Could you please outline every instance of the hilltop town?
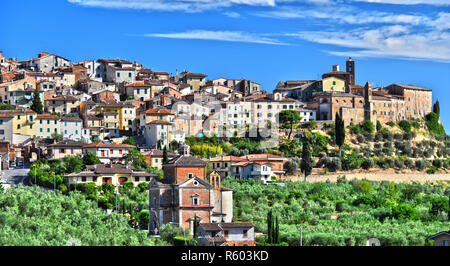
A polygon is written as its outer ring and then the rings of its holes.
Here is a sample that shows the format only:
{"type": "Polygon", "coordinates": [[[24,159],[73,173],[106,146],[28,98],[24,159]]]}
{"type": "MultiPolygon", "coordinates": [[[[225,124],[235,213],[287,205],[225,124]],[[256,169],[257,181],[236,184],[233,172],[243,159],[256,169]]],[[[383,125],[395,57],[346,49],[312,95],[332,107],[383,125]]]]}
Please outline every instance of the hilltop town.
{"type": "MultiPolygon", "coordinates": [[[[147,68],[140,63],[119,59],[97,59],[75,62],[58,55],[42,52],[35,58],[22,61],[5,57],[0,51],[0,153],[3,178],[65,192],[77,190],[106,210],[120,210],[129,217],[130,223],[155,235],[159,234],[164,225],[171,224],[187,229],[190,234],[199,236],[199,245],[255,245],[255,234],[261,226],[241,212],[245,207],[242,202],[236,202],[234,187],[244,180],[251,180],[266,186],[285,186],[287,181],[308,180],[309,175],[357,173],[390,170],[400,173],[423,175],[430,174],[447,174],[450,166],[450,143],[440,122],[439,102],[433,103],[432,89],[406,84],[393,84],[382,87],[373,87],[370,82],[356,85],[357,63],[350,57],[345,63],[345,72],[336,64],[318,80],[282,80],[268,92],[256,81],[225,77],[209,80],[207,73],[196,73],[185,70],[173,73],[147,68]],[[135,190],[146,194],[147,200],[129,199],[135,206],[126,208],[127,192],[135,190]],[[227,233],[217,235],[220,230],[227,233]]],[[[294,189],[293,198],[301,192],[294,189]]]]}

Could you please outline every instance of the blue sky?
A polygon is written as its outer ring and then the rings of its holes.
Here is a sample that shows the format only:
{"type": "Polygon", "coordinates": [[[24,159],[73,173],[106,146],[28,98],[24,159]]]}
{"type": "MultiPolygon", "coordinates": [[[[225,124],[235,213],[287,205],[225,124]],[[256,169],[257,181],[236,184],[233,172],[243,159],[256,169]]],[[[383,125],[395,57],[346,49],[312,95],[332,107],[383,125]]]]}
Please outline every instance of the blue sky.
{"type": "Polygon", "coordinates": [[[2,22],[0,29],[0,48],[6,57],[15,57],[21,60],[32,58],[42,51],[55,53],[74,61],[103,58],[118,58],[137,61],[154,70],[172,73],[186,69],[207,74],[210,79],[221,77],[250,79],[260,83],[265,90],[272,91],[279,80],[318,79],[322,73],[330,71],[333,64],[339,64],[342,70],[345,66],[345,60],[350,56],[356,60],[356,83],[363,85],[368,81],[375,85],[388,85],[392,83],[412,84],[433,89],[433,98],[440,100],[442,121],[448,134],[450,130],[450,74],[450,0],[226,0],[222,1],[204,0],[1,0],[0,5],[0,15],[2,22]]]}

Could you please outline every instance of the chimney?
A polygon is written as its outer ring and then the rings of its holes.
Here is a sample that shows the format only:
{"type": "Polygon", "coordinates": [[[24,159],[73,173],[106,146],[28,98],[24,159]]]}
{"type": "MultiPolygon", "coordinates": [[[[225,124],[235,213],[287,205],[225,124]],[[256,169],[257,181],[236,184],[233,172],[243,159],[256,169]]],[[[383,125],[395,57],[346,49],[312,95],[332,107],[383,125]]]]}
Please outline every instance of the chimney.
{"type": "Polygon", "coordinates": [[[339,65],[335,64],[334,66],[333,64],[333,71],[339,71],[339,65]]]}

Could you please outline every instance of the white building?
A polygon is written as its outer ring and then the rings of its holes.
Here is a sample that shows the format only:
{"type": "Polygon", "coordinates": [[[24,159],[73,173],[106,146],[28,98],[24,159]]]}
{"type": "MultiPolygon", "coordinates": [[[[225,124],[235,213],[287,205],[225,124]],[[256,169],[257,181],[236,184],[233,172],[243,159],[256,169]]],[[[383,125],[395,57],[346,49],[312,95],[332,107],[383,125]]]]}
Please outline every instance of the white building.
{"type": "Polygon", "coordinates": [[[146,125],[144,129],[144,135],[146,143],[146,146],[151,147],[156,147],[159,141],[161,142],[161,148],[165,147],[164,146],[168,147],[169,143],[169,134],[171,133],[172,129],[172,123],[169,122],[164,120],[156,120],[146,124],[146,125]]]}
{"type": "Polygon", "coordinates": [[[113,162],[123,163],[122,157],[128,153],[130,149],[135,148],[136,147],[132,145],[122,144],[118,144],[102,142],[96,142],[98,143],[93,143],[83,146],[83,154],[85,154],[89,151],[94,153],[100,159],[101,163],[105,163],[105,164],[113,162]]]}
{"type": "Polygon", "coordinates": [[[80,141],[82,138],[82,128],[83,124],[82,120],[78,117],[61,117],[61,124],[60,122],[61,130],[60,128],[61,134],[62,134],[64,139],[69,139],[77,141],[80,141]]]}

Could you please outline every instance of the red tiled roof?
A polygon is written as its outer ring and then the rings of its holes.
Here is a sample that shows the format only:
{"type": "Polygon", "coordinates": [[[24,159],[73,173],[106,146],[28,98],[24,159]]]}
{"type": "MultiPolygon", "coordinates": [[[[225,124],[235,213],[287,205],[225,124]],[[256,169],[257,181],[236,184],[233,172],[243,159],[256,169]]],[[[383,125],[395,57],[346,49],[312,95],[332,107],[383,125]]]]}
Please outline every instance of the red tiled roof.
{"type": "Polygon", "coordinates": [[[118,144],[110,143],[96,142],[98,143],[93,143],[83,146],[83,148],[133,148],[136,146],[125,144],[118,144]]]}
{"type": "Polygon", "coordinates": [[[246,161],[246,159],[240,157],[234,156],[219,156],[209,159],[210,162],[214,162],[227,161],[237,162],[246,161]]]}
{"type": "Polygon", "coordinates": [[[172,110],[166,109],[150,109],[141,113],[148,114],[157,114],[159,115],[164,114],[171,115],[169,114],[174,114],[172,110]]]}
{"type": "Polygon", "coordinates": [[[150,87],[152,86],[144,83],[132,83],[125,86],[126,87],[150,87]]]}
{"type": "Polygon", "coordinates": [[[164,125],[163,124],[167,125],[171,125],[173,124],[169,122],[164,120],[155,120],[148,123],[149,124],[160,124],[164,125]]]}
{"type": "Polygon", "coordinates": [[[46,114],[38,114],[36,117],[36,119],[60,119],[60,117],[56,115],[46,114]]]}

